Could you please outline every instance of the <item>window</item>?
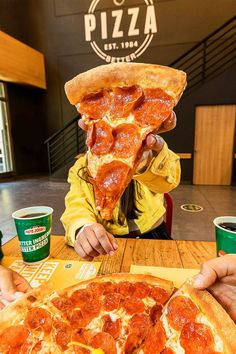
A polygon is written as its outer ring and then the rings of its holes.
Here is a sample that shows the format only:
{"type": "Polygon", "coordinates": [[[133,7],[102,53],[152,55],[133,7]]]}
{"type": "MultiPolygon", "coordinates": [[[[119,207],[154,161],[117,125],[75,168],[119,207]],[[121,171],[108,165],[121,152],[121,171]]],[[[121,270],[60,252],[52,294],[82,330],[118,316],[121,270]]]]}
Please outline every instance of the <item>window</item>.
{"type": "Polygon", "coordinates": [[[0,81],[0,173],[2,173],[9,172],[13,170],[12,165],[12,159],[11,148],[9,130],[9,125],[7,105],[7,101],[6,97],[4,84],[0,81]]]}

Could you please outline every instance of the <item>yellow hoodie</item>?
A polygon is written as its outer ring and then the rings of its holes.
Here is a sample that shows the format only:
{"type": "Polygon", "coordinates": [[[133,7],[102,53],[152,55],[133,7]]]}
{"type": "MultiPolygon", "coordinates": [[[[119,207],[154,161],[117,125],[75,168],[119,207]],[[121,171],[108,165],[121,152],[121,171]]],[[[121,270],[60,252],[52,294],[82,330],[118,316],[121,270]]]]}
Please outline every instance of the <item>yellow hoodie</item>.
{"type": "MultiPolygon", "coordinates": [[[[147,169],[143,173],[135,174],[133,178],[136,182],[135,195],[136,204],[141,213],[135,221],[141,233],[149,231],[152,227],[165,213],[165,208],[163,204],[163,193],[169,192],[179,184],[180,178],[180,167],[179,156],[173,153],[165,143],[164,146],[158,155],[152,159],[147,169]]],[[[78,176],[78,171],[82,168],[86,166],[86,155],[79,155],[77,160],[71,168],[69,172],[68,181],[70,184],[70,190],[65,198],[65,204],[66,208],[61,218],[63,224],[65,229],[65,238],[67,243],[72,246],[74,245],[76,230],[80,228],[85,224],[100,223],[105,227],[105,229],[114,235],[126,235],[129,231],[126,219],[124,225],[120,225],[118,221],[119,209],[119,205],[114,209],[112,221],[103,220],[96,208],[94,199],[93,186],[78,176]]]]}

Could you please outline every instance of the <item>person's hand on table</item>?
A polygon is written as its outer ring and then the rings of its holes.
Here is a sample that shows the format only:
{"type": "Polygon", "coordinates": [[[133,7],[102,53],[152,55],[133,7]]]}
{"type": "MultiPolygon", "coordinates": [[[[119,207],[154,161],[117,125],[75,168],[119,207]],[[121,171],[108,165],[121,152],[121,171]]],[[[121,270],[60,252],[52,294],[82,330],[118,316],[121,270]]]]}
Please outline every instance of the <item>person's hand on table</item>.
{"type": "Polygon", "coordinates": [[[198,289],[208,289],[213,296],[219,301],[229,314],[236,323],[236,255],[228,255],[230,254],[214,259],[208,261],[204,263],[201,268],[200,273],[195,277],[194,287],[198,289]]]}
{"type": "Polygon", "coordinates": [[[10,269],[0,265],[0,308],[1,310],[4,306],[20,297],[26,292],[30,290],[31,288],[28,282],[21,275],[14,271],[10,269]]]}
{"type": "Polygon", "coordinates": [[[107,231],[105,229],[101,224],[97,223],[93,223],[84,227],[79,233],[77,233],[75,242],[74,247],[75,250],[81,258],[88,260],[93,260],[93,258],[98,256],[101,254],[103,255],[108,254],[113,256],[118,247],[117,241],[115,240],[114,236],[107,231]]]}

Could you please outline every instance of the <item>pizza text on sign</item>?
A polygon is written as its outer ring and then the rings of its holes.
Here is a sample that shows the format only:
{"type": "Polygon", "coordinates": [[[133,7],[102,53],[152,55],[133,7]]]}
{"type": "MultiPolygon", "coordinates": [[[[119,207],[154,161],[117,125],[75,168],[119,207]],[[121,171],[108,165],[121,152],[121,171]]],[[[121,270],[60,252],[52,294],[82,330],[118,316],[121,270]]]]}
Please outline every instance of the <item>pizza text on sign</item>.
{"type": "Polygon", "coordinates": [[[85,40],[90,43],[91,46],[97,55],[102,59],[108,63],[115,62],[129,62],[134,60],[140,56],[147,48],[150,44],[157,29],[155,8],[151,0],[145,0],[139,6],[131,7],[127,5],[122,8],[119,7],[125,3],[123,2],[112,1],[116,7],[115,9],[98,9],[99,5],[102,5],[102,0],[93,0],[89,8],[88,13],[84,15],[85,40]],[[121,55],[121,50],[124,50],[125,55],[121,55]]]}

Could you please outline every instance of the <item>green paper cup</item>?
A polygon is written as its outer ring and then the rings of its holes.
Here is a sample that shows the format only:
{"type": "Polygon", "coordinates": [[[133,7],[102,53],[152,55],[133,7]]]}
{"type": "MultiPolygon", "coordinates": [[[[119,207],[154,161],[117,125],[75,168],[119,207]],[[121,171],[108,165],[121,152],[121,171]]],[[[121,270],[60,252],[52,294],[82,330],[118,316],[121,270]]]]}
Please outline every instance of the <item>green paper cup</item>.
{"type": "Polygon", "coordinates": [[[233,231],[225,228],[224,225],[233,227],[234,225],[236,228],[236,217],[234,216],[221,216],[223,217],[218,217],[213,220],[213,222],[215,226],[216,239],[217,251],[217,256],[221,256],[226,254],[228,253],[232,254],[236,254],[236,229],[233,231]]]}
{"type": "Polygon", "coordinates": [[[18,210],[13,213],[12,216],[14,219],[18,237],[23,259],[25,263],[29,264],[33,264],[41,261],[49,257],[50,251],[50,238],[52,222],[52,217],[53,209],[49,207],[45,206],[35,206],[18,210]]]}

